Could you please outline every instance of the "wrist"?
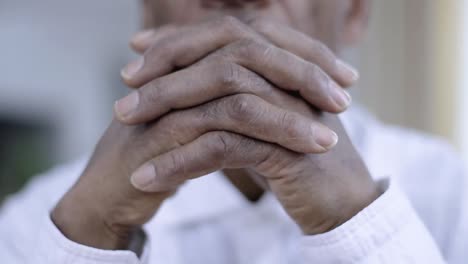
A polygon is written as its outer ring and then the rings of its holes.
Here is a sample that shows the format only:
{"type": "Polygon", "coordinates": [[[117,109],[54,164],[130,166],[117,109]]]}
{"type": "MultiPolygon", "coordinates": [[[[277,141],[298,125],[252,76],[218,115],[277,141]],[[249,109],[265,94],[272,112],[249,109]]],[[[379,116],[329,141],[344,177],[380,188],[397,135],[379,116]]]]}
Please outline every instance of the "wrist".
{"type": "Polygon", "coordinates": [[[99,212],[88,206],[91,205],[79,199],[72,199],[68,193],[58,204],[51,213],[51,220],[62,233],[67,238],[79,244],[95,248],[107,250],[111,250],[128,249],[132,236],[138,228],[122,225],[109,223],[99,212]]]}
{"type": "MultiPolygon", "coordinates": [[[[298,224],[305,235],[315,235],[327,233],[333,230],[352,219],[354,217],[360,212],[369,206],[381,196],[383,192],[379,187],[378,184],[369,178],[368,184],[361,185],[360,189],[355,189],[349,194],[334,201],[326,206],[327,210],[319,224],[321,225],[310,225],[307,221],[303,224],[298,224]]],[[[348,189],[353,190],[353,188],[348,189]]]]}

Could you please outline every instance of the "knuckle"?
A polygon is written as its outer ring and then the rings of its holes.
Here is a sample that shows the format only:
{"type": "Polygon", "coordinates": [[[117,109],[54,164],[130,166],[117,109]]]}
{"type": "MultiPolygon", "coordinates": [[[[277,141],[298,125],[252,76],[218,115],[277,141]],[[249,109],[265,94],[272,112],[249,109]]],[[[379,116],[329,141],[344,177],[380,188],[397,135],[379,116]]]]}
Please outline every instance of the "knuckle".
{"type": "MultiPolygon", "coordinates": [[[[159,130],[156,132],[171,139],[170,143],[174,146],[182,146],[185,142],[182,135],[185,130],[186,126],[185,122],[180,122],[185,119],[182,116],[182,112],[176,111],[168,114],[159,119],[154,130],[159,130]]],[[[157,142],[154,142],[155,149],[159,149],[161,144],[157,142]]],[[[152,137],[149,137],[148,141],[152,143],[152,137]]]]}
{"type": "Polygon", "coordinates": [[[165,180],[170,184],[177,184],[181,182],[181,181],[180,177],[174,177],[174,175],[182,175],[182,176],[186,174],[186,164],[185,159],[183,154],[179,153],[179,151],[173,151],[168,153],[169,157],[169,160],[167,166],[166,164],[166,168],[169,173],[163,175],[170,175],[172,176],[166,179],[165,180]]]}
{"type": "Polygon", "coordinates": [[[271,47],[260,41],[253,39],[243,39],[235,43],[235,52],[238,58],[245,59],[249,59],[262,58],[258,55],[269,53],[267,52],[271,50],[271,47]]]}
{"type": "Polygon", "coordinates": [[[278,164],[277,159],[274,157],[278,156],[279,152],[280,152],[278,147],[273,147],[269,146],[271,147],[264,147],[262,157],[255,162],[255,166],[258,171],[263,173],[266,175],[272,174],[271,172],[275,170],[275,167],[279,165],[278,164]]]}
{"type": "Polygon", "coordinates": [[[140,93],[140,97],[144,102],[148,103],[152,103],[157,102],[160,97],[160,94],[159,83],[156,79],[155,81],[151,82],[140,89],[136,90],[140,93]]]}
{"type": "Polygon", "coordinates": [[[238,19],[232,16],[225,16],[219,19],[221,20],[219,21],[218,22],[225,31],[235,35],[242,34],[240,33],[244,32],[245,25],[238,19]]]}
{"type": "Polygon", "coordinates": [[[160,64],[172,66],[173,65],[169,65],[172,63],[170,59],[173,53],[173,46],[174,48],[173,40],[170,38],[165,38],[155,43],[148,49],[143,54],[145,63],[146,62],[150,62],[154,63],[157,58],[157,63],[160,64]]]}
{"type": "Polygon", "coordinates": [[[314,41],[314,46],[317,51],[324,53],[331,53],[330,49],[323,43],[319,41],[315,40],[314,41]]]}
{"type": "Polygon", "coordinates": [[[327,87],[328,87],[329,79],[327,76],[320,67],[314,64],[309,64],[305,66],[305,77],[306,87],[311,90],[315,93],[319,94],[325,92],[327,87]]]}
{"type": "Polygon", "coordinates": [[[256,102],[255,101],[254,96],[246,94],[237,94],[239,95],[231,96],[228,101],[229,102],[228,107],[228,112],[231,118],[235,120],[248,120],[252,119],[253,112],[255,112],[251,110],[256,106],[256,102]]]}
{"type": "Polygon", "coordinates": [[[300,118],[296,115],[288,112],[286,112],[281,115],[281,119],[280,123],[287,137],[287,140],[294,140],[300,138],[302,133],[301,132],[301,122],[300,118]]]}
{"type": "Polygon", "coordinates": [[[223,87],[230,89],[237,87],[239,83],[238,83],[241,78],[241,72],[240,68],[242,68],[236,64],[232,63],[223,63],[221,64],[215,65],[214,73],[215,72],[216,72],[220,82],[223,87]]]}
{"type": "Polygon", "coordinates": [[[211,147],[213,156],[213,160],[220,163],[219,166],[223,167],[226,165],[242,164],[253,163],[254,161],[250,159],[252,152],[257,151],[262,147],[262,143],[260,143],[250,138],[228,132],[221,131],[219,132],[212,132],[210,136],[212,137],[211,143],[211,147]]]}
{"type": "Polygon", "coordinates": [[[253,138],[243,137],[239,136],[238,138],[237,145],[233,148],[237,151],[243,154],[242,156],[249,156],[250,153],[257,151],[261,153],[265,144],[259,141],[252,139],[253,138]]]}
{"type": "Polygon", "coordinates": [[[158,105],[161,106],[157,108],[159,108],[164,106],[162,102],[164,102],[167,100],[161,100],[163,96],[164,98],[163,89],[163,85],[157,80],[155,80],[140,89],[137,90],[138,94],[139,92],[139,97],[141,101],[141,107],[144,108],[148,108],[152,106],[158,105]]]}
{"type": "Polygon", "coordinates": [[[225,160],[226,156],[230,153],[233,145],[233,139],[232,135],[228,132],[222,131],[218,131],[220,132],[212,132],[208,135],[210,138],[209,143],[207,147],[211,150],[211,153],[216,157],[222,160],[225,160]]]}
{"type": "Polygon", "coordinates": [[[219,124],[220,120],[224,117],[226,112],[223,106],[223,99],[219,100],[217,100],[204,105],[200,107],[199,108],[199,120],[197,120],[198,124],[204,132],[208,131],[213,128],[219,126],[216,124],[219,124]]]}
{"type": "Polygon", "coordinates": [[[256,31],[260,33],[268,35],[270,33],[275,30],[274,25],[270,20],[263,18],[253,18],[248,24],[256,31]]]}
{"type": "Polygon", "coordinates": [[[222,88],[230,94],[236,94],[240,93],[249,92],[256,94],[265,96],[269,94],[272,90],[271,85],[265,80],[253,72],[235,63],[229,62],[216,62],[212,64],[209,72],[215,73],[217,79],[216,81],[222,88]]]}
{"type": "Polygon", "coordinates": [[[323,59],[327,60],[327,63],[331,63],[335,61],[335,56],[333,52],[328,48],[328,46],[323,43],[319,41],[314,40],[314,47],[317,53],[322,55],[323,59]]]}

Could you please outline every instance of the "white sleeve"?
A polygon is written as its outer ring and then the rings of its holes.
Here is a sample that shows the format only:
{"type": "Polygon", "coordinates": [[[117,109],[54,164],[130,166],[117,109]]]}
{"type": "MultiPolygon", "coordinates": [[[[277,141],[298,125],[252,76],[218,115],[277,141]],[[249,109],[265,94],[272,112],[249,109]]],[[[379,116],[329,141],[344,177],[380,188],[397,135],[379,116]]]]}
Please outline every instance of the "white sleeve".
{"type": "Polygon", "coordinates": [[[441,254],[433,239],[403,193],[395,183],[389,184],[387,180],[379,182],[385,191],[378,199],[350,220],[337,228],[327,233],[315,236],[303,237],[301,242],[302,252],[304,263],[358,263],[362,264],[411,263],[425,263],[436,264],[445,263],[441,254]]]}
{"type": "Polygon", "coordinates": [[[53,264],[66,263],[89,264],[106,264],[110,263],[114,264],[144,264],[148,263],[148,247],[147,243],[140,259],[133,251],[119,250],[114,251],[97,249],[81,245],[67,239],[55,226],[48,215],[46,213],[38,227],[38,234],[37,243],[28,257],[28,263],[49,263],[53,264]]]}
{"type": "Polygon", "coordinates": [[[125,264],[143,264],[148,262],[148,244],[146,244],[144,252],[140,259],[132,251],[109,251],[96,249],[77,244],[64,237],[51,221],[49,213],[65,192],[69,189],[79,176],[87,161],[82,161],[59,167],[35,178],[19,193],[8,198],[0,209],[0,263],[39,263],[62,264],[68,263],[85,264],[106,264],[110,263],[125,264]]]}

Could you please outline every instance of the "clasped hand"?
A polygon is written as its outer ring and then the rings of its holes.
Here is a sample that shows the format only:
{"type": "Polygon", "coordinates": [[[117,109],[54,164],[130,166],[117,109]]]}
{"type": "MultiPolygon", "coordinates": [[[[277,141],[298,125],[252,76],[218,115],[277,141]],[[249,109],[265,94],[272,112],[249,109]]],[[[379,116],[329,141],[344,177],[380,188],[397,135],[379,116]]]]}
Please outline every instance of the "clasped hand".
{"type": "Polygon", "coordinates": [[[132,41],[133,48],[144,55],[121,71],[124,81],[135,90],[115,104],[116,117],[99,143],[87,168],[75,186],[66,194],[53,213],[53,219],[65,234],[76,241],[102,248],[124,247],[131,231],[145,223],[154,215],[163,201],[175,192],[182,183],[222,169],[241,169],[263,179],[289,215],[307,235],[326,232],[345,222],[377,198],[379,191],[349,139],[336,114],[346,110],[352,101],[345,88],[355,83],[358,78],[357,72],[339,59],[324,44],[286,26],[259,19],[246,24],[231,16],[190,26],[166,26],[138,34],[132,41]],[[92,235],[76,232],[73,227],[75,220],[66,218],[67,207],[72,207],[94,221],[80,230],[101,230],[92,235]]]}

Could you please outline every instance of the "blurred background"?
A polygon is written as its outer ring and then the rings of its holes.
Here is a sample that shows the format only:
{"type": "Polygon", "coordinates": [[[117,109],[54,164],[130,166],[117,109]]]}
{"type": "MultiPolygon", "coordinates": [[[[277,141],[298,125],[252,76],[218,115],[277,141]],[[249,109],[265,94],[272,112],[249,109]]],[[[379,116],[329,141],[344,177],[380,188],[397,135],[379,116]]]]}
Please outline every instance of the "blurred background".
{"type": "MultiPolygon", "coordinates": [[[[71,1],[49,0],[0,0],[0,199],[21,187],[28,178],[58,163],[68,161],[90,152],[112,116],[113,101],[127,92],[120,80],[119,70],[134,56],[127,47],[128,39],[139,27],[139,11],[138,1],[118,0],[91,0],[71,1]]],[[[468,158],[468,135],[468,120],[462,119],[468,112],[468,83],[468,55],[468,0],[374,0],[370,31],[366,39],[358,49],[346,51],[346,58],[360,69],[362,78],[359,84],[353,89],[354,99],[369,109],[384,121],[436,134],[452,142],[468,158]]]]}

